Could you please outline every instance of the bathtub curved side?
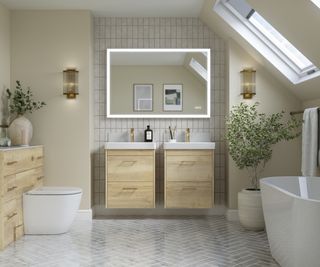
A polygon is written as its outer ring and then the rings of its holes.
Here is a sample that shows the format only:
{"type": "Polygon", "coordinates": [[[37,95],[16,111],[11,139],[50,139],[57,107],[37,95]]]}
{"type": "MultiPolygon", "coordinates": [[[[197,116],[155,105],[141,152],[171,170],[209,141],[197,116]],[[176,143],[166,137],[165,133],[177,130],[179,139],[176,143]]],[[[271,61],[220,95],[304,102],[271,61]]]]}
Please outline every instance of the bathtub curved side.
{"type": "Polygon", "coordinates": [[[320,201],[312,199],[301,198],[298,193],[296,196],[293,192],[293,182],[298,188],[298,181],[299,177],[273,177],[271,178],[265,178],[260,181],[261,186],[263,209],[266,225],[266,229],[272,255],[279,264],[284,267],[302,267],[300,266],[310,267],[319,266],[320,258],[320,201]],[[276,179],[279,183],[273,183],[276,179]],[[286,186],[288,186],[288,190],[286,192],[286,186]]]}
{"type": "Polygon", "coordinates": [[[262,203],[265,222],[268,239],[272,256],[281,266],[286,267],[294,267],[293,252],[294,251],[293,244],[294,241],[292,233],[293,234],[292,214],[294,198],[276,189],[275,187],[261,181],[261,187],[262,203]]]}

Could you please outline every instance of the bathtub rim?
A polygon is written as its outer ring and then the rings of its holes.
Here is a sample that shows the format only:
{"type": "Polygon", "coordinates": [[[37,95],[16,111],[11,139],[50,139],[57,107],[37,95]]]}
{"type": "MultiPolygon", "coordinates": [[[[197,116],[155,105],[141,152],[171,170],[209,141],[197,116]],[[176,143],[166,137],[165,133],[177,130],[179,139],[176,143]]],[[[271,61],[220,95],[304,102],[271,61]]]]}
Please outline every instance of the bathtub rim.
{"type": "MultiPolygon", "coordinates": [[[[320,180],[320,177],[314,176],[270,176],[272,177],[267,177],[261,178],[259,181],[260,185],[260,189],[262,183],[267,185],[281,192],[298,199],[305,201],[309,201],[317,203],[320,203],[320,200],[319,200],[312,198],[304,198],[288,191],[280,187],[270,183],[267,181],[276,178],[296,178],[300,177],[311,178],[319,178],[320,180]]],[[[262,193],[262,188],[261,191],[262,193]]]]}

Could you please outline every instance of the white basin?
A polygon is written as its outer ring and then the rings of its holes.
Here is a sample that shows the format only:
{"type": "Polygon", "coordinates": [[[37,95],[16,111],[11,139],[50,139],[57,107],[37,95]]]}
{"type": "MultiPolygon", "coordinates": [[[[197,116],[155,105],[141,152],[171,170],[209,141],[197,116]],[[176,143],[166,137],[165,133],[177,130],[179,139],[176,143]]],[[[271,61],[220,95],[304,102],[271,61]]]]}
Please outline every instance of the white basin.
{"type": "Polygon", "coordinates": [[[152,142],[107,142],[105,145],[105,149],[121,149],[125,150],[130,149],[141,149],[146,150],[144,149],[149,149],[153,150],[156,149],[156,143],[152,142]]]}
{"type": "Polygon", "coordinates": [[[185,150],[192,149],[215,149],[215,143],[213,142],[165,142],[164,144],[164,148],[165,150],[174,149],[187,149],[185,150]]]}

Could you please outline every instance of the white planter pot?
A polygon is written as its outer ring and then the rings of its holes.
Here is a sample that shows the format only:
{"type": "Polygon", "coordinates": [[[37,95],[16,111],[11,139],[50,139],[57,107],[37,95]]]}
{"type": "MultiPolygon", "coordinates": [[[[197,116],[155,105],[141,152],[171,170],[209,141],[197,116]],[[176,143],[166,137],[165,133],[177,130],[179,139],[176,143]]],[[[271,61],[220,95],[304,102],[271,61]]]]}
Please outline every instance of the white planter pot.
{"type": "Polygon", "coordinates": [[[18,116],[10,125],[8,129],[8,133],[10,140],[11,138],[12,145],[25,145],[25,146],[29,145],[33,135],[33,128],[31,123],[26,117],[22,116],[18,116]]]}
{"type": "Polygon", "coordinates": [[[243,189],[242,191],[238,193],[238,207],[240,223],[242,224],[242,226],[249,230],[259,231],[264,229],[265,225],[262,206],[261,192],[252,190],[243,189]]]}

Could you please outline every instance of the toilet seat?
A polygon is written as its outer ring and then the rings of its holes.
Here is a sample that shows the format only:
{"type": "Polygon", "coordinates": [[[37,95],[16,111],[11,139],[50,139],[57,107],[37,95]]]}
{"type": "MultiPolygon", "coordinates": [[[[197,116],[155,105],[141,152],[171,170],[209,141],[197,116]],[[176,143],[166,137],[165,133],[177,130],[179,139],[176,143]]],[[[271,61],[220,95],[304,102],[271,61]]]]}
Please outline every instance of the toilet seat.
{"type": "Polygon", "coordinates": [[[29,191],[26,193],[24,194],[31,195],[71,195],[80,194],[82,193],[82,189],[81,188],[73,187],[50,187],[44,186],[46,187],[42,187],[29,191]]]}

